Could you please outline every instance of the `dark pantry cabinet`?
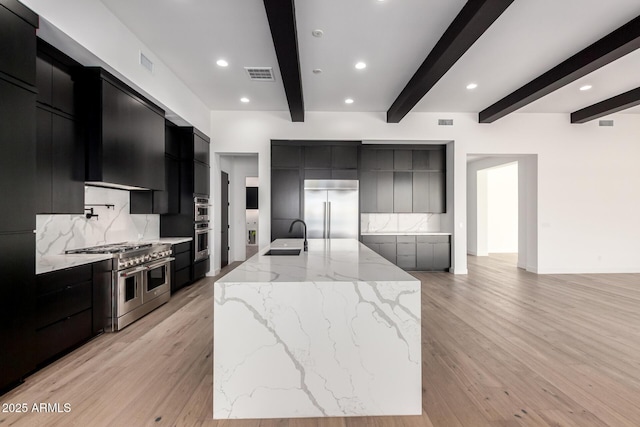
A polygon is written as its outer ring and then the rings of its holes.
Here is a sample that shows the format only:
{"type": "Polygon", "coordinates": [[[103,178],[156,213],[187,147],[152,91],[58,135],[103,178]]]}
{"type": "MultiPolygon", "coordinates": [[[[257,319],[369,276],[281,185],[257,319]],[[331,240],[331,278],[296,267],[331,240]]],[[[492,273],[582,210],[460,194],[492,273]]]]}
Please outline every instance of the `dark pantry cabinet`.
{"type": "Polygon", "coordinates": [[[85,126],[85,137],[87,153],[87,169],[86,180],[90,182],[100,182],[158,190],[165,190],[165,122],[163,110],[101,68],[86,68],[78,79],[81,106],[83,114],[82,119],[85,126]]]}
{"type": "Polygon", "coordinates": [[[0,101],[0,199],[0,254],[0,326],[0,391],[19,381],[36,366],[32,356],[34,339],[33,320],[35,304],[35,223],[36,106],[35,69],[36,36],[35,31],[38,24],[38,16],[16,0],[0,0],[0,101]]]}

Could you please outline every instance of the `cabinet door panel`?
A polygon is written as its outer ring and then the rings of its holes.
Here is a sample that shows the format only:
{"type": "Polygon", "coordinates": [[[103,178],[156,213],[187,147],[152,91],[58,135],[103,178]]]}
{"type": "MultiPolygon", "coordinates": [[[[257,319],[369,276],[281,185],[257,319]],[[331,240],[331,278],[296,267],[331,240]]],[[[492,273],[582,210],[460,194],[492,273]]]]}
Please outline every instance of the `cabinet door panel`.
{"type": "Polygon", "coordinates": [[[434,265],[434,254],[433,245],[428,243],[417,243],[416,247],[417,263],[417,269],[421,271],[429,271],[433,269],[434,265]]]}
{"type": "MultiPolygon", "coordinates": [[[[414,243],[398,243],[397,246],[397,254],[400,255],[414,255],[415,257],[416,251],[416,244],[414,243]]],[[[397,236],[400,237],[402,236],[397,236]]]]}
{"type": "Polygon", "coordinates": [[[301,218],[301,207],[300,209],[301,194],[299,170],[295,169],[272,169],[271,189],[272,195],[272,202],[271,206],[273,219],[301,218]]]}
{"type": "Polygon", "coordinates": [[[413,185],[412,180],[412,172],[393,172],[393,185],[394,189],[393,200],[393,212],[398,213],[408,213],[412,212],[412,189],[413,185]]]}
{"type": "Polygon", "coordinates": [[[91,308],[92,304],[92,282],[89,281],[77,284],[71,284],[60,290],[37,297],[36,310],[36,329],[41,328],[84,310],[91,308]]]}
{"type": "Polygon", "coordinates": [[[412,150],[394,150],[393,154],[394,170],[407,170],[407,171],[412,169],[412,150]]]}
{"type": "Polygon", "coordinates": [[[0,178],[0,193],[3,198],[0,208],[0,232],[11,231],[32,231],[35,227],[35,214],[36,210],[35,199],[36,192],[35,188],[36,140],[36,95],[10,83],[0,78],[0,178]]]}
{"type": "Polygon", "coordinates": [[[107,325],[110,314],[111,276],[112,278],[111,260],[107,260],[92,264],[92,331],[94,335],[102,332],[107,325]]]}
{"type": "Polygon", "coordinates": [[[429,166],[429,150],[413,150],[412,155],[412,166],[413,170],[428,170],[429,166]]]}
{"type": "Polygon", "coordinates": [[[75,121],[53,114],[52,125],[52,213],[73,213],[82,214],[84,210],[84,145],[78,136],[75,121]]]}
{"type": "Polygon", "coordinates": [[[357,146],[332,146],[331,167],[334,169],[357,169],[358,165],[357,156],[357,146]]]}
{"type": "MultiPolygon", "coordinates": [[[[166,213],[173,214],[178,214],[180,211],[180,161],[176,158],[169,156],[165,156],[166,178],[166,213]]],[[[161,207],[155,205],[155,197],[154,199],[154,209],[158,209],[161,207]]]]}
{"type": "Polygon", "coordinates": [[[35,327],[33,321],[35,310],[35,235],[31,231],[21,234],[10,234],[0,235],[0,274],[2,278],[0,285],[0,389],[22,377],[35,367],[35,362],[32,358],[35,327]]]}
{"type": "Polygon", "coordinates": [[[430,201],[429,190],[429,172],[413,172],[413,189],[412,212],[417,213],[424,213],[429,212],[430,201]]]}
{"type": "Polygon", "coordinates": [[[363,148],[361,151],[361,169],[365,171],[371,171],[377,169],[377,150],[367,149],[363,148]]]}
{"type": "Polygon", "coordinates": [[[301,162],[301,147],[297,146],[290,146],[272,145],[271,150],[271,164],[272,168],[296,168],[300,166],[301,162]]]}
{"type": "Polygon", "coordinates": [[[398,254],[397,256],[397,260],[396,265],[401,268],[403,269],[410,270],[415,270],[416,268],[416,256],[415,254],[411,255],[402,255],[398,254]]]}
{"type": "Polygon", "coordinates": [[[359,184],[360,198],[360,213],[373,213],[377,212],[377,173],[370,171],[361,171],[359,184]]]}
{"type": "Polygon", "coordinates": [[[36,64],[34,60],[36,56],[36,43],[35,28],[31,25],[8,10],[8,9],[0,5],[0,52],[2,52],[2,60],[0,60],[0,71],[25,82],[35,87],[36,73],[36,64]]]}
{"type": "Polygon", "coordinates": [[[382,149],[377,151],[376,155],[377,159],[377,170],[384,170],[389,171],[393,170],[394,166],[394,150],[386,150],[382,149]]]}
{"type": "Polygon", "coordinates": [[[194,160],[201,162],[208,165],[210,164],[209,155],[210,144],[206,140],[202,138],[198,135],[194,133],[194,160]]]}
{"type": "Polygon", "coordinates": [[[445,178],[445,174],[441,172],[431,172],[429,175],[429,212],[436,213],[446,213],[446,197],[445,178]]]}
{"type": "Polygon", "coordinates": [[[357,180],[358,178],[358,173],[357,169],[335,169],[331,170],[331,179],[350,180],[357,180]]]}
{"type": "Polygon", "coordinates": [[[52,69],[52,99],[51,104],[53,107],[71,115],[75,115],[74,83],[69,73],[57,66],[55,60],[52,69]]]}
{"type": "Polygon", "coordinates": [[[327,169],[331,168],[331,146],[305,146],[304,149],[304,168],[312,168],[327,169]]]}
{"type": "Polygon", "coordinates": [[[377,208],[376,212],[381,213],[389,213],[393,212],[394,200],[394,172],[377,172],[377,208]]]}
{"type": "Polygon", "coordinates": [[[429,150],[429,169],[435,171],[445,171],[445,149],[439,149],[437,150],[429,150]]]}
{"type": "Polygon", "coordinates": [[[194,162],[194,193],[204,195],[209,195],[210,187],[209,166],[199,162],[194,162]]]}
{"type": "Polygon", "coordinates": [[[394,243],[381,243],[379,247],[379,254],[383,257],[389,261],[394,264],[396,264],[397,259],[396,258],[396,244],[394,243]]]}
{"type": "Polygon", "coordinates": [[[36,213],[51,213],[52,209],[52,143],[52,113],[38,107],[36,110],[36,204],[36,213]]]}
{"type": "Polygon", "coordinates": [[[450,243],[439,243],[433,245],[434,256],[433,267],[434,270],[448,270],[451,264],[450,253],[450,243]]]}
{"type": "Polygon", "coordinates": [[[330,179],[333,172],[329,169],[306,169],[304,172],[304,179],[330,179]]]}
{"type": "Polygon", "coordinates": [[[298,217],[290,219],[272,219],[271,224],[271,241],[281,238],[303,238],[303,228],[300,226],[295,226],[290,234],[288,231],[291,224],[295,219],[298,219],[298,217]]]}
{"type": "Polygon", "coordinates": [[[36,59],[36,86],[38,90],[37,101],[47,105],[52,105],[52,79],[53,67],[51,61],[53,60],[47,55],[39,53],[36,59]]]}
{"type": "Polygon", "coordinates": [[[36,335],[38,363],[42,362],[51,357],[79,343],[88,338],[92,335],[92,314],[90,309],[89,309],[54,324],[38,331],[36,335]]]}

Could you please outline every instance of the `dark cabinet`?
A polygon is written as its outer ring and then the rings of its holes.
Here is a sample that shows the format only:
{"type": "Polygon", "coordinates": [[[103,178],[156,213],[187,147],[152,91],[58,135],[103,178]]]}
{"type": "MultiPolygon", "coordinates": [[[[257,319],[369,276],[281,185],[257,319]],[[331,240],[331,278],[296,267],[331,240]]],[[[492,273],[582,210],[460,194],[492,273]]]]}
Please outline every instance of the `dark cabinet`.
{"type": "Polygon", "coordinates": [[[0,5],[0,52],[2,52],[2,60],[0,60],[0,72],[19,80],[30,86],[35,86],[35,71],[36,39],[35,30],[38,26],[38,16],[18,1],[10,0],[1,0],[0,5]]]}
{"type": "Polygon", "coordinates": [[[0,234],[0,271],[2,275],[0,282],[0,345],[2,349],[0,353],[0,390],[22,378],[35,367],[35,361],[32,357],[33,353],[34,333],[33,318],[35,311],[35,235],[30,231],[25,233],[7,234],[0,234]]]}
{"type": "Polygon", "coordinates": [[[301,187],[299,170],[295,169],[272,169],[271,174],[272,203],[271,208],[271,215],[273,219],[300,218],[301,210],[301,187]]]}
{"type": "Polygon", "coordinates": [[[105,261],[97,262],[92,264],[92,334],[96,335],[104,331],[108,324],[111,313],[111,293],[112,263],[110,259],[105,261]]]}
{"type": "Polygon", "coordinates": [[[210,170],[208,165],[195,161],[193,166],[194,176],[194,193],[200,195],[209,195],[210,191],[210,170]]]}
{"type": "Polygon", "coordinates": [[[271,145],[271,168],[298,168],[301,166],[302,154],[302,150],[300,146],[292,145],[271,145]]]}
{"type": "Polygon", "coordinates": [[[330,169],[332,166],[332,153],[331,146],[325,145],[318,146],[304,146],[304,165],[305,169],[330,169]]]}
{"type": "Polygon", "coordinates": [[[12,84],[0,77],[0,175],[0,193],[3,201],[0,205],[0,232],[31,231],[35,228],[35,182],[36,144],[36,93],[12,84]]]}
{"type": "Polygon", "coordinates": [[[360,186],[361,196],[361,212],[378,213],[444,213],[446,209],[446,192],[445,151],[444,146],[438,146],[419,149],[404,148],[397,149],[386,146],[382,148],[363,148],[361,154],[360,186]],[[375,196],[373,191],[376,187],[375,196]]]}
{"type": "Polygon", "coordinates": [[[172,272],[172,281],[171,292],[173,293],[177,291],[190,283],[192,274],[191,272],[192,264],[192,241],[173,245],[172,249],[174,258],[172,272]]]}
{"type": "Polygon", "coordinates": [[[412,200],[413,198],[413,181],[411,172],[393,172],[393,186],[394,190],[393,199],[393,213],[409,213],[413,212],[412,200]]]}
{"type": "Polygon", "coordinates": [[[84,121],[86,125],[87,169],[86,180],[158,190],[163,190],[165,185],[165,168],[164,164],[165,150],[165,128],[164,111],[102,69],[91,68],[84,71],[78,82],[84,121]]]}
{"type": "Polygon", "coordinates": [[[78,135],[76,122],[72,119],[53,112],[39,105],[37,109],[37,187],[37,213],[74,214],[72,213],[82,214],[84,206],[84,147],[78,135]]]}
{"type": "Polygon", "coordinates": [[[68,59],[61,53],[56,52],[53,47],[40,40],[38,42],[38,55],[36,59],[36,84],[38,89],[37,102],[70,115],[75,115],[75,96],[73,74],[73,67],[75,61],[68,59]],[[67,65],[44,52],[51,52],[63,57],[68,62],[72,63],[73,65],[67,65]]]}
{"type": "Polygon", "coordinates": [[[210,144],[208,139],[206,136],[202,135],[198,131],[194,129],[194,160],[202,163],[208,165],[210,164],[210,154],[209,149],[210,144]]]}
{"type": "Polygon", "coordinates": [[[417,262],[416,269],[422,271],[446,271],[450,268],[451,262],[451,245],[449,236],[439,236],[417,236],[416,252],[417,254],[417,262]]]}
{"type": "MultiPolygon", "coordinates": [[[[36,339],[35,360],[37,364],[43,363],[48,359],[88,339],[95,333],[99,333],[104,327],[107,317],[104,311],[105,303],[100,297],[108,295],[106,290],[107,270],[109,261],[103,263],[89,264],[38,275],[36,281],[36,313],[34,326],[36,339]],[[94,317],[98,323],[94,325],[94,317]]],[[[108,290],[110,291],[110,273],[108,290]]]]}
{"type": "Polygon", "coordinates": [[[332,169],[342,170],[347,169],[358,169],[358,147],[355,145],[335,145],[331,147],[332,155],[331,165],[332,169]]]}
{"type": "Polygon", "coordinates": [[[362,243],[377,253],[390,262],[395,264],[397,260],[397,249],[396,236],[376,235],[366,235],[362,237],[362,243]]]}

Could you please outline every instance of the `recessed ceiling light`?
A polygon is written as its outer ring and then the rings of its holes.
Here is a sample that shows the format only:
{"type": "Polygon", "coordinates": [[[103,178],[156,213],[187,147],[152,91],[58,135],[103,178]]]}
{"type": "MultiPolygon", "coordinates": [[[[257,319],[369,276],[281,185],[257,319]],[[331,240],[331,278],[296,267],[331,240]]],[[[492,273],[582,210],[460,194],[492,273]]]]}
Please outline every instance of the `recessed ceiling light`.
{"type": "Polygon", "coordinates": [[[479,86],[475,83],[471,83],[466,86],[466,87],[468,90],[472,90],[478,87],[479,86]]]}
{"type": "Polygon", "coordinates": [[[319,29],[316,29],[312,31],[312,35],[315,37],[320,38],[324,35],[323,30],[319,29]]]}
{"type": "Polygon", "coordinates": [[[229,65],[227,61],[223,59],[220,59],[216,61],[216,64],[221,67],[227,67],[229,65]]]}
{"type": "Polygon", "coordinates": [[[250,102],[249,98],[245,97],[243,97],[239,100],[243,103],[248,103],[250,102]]]}
{"type": "Polygon", "coordinates": [[[584,85],[579,88],[580,91],[586,91],[591,89],[592,87],[592,85],[584,85]]]}
{"type": "Polygon", "coordinates": [[[351,104],[354,103],[354,100],[350,98],[346,98],[344,102],[347,104],[351,104]]]}
{"type": "Polygon", "coordinates": [[[311,71],[315,74],[319,74],[322,73],[322,69],[318,68],[314,69],[311,71]]]}
{"type": "Polygon", "coordinates": [[[363,69],[367,67],[366,63],[364,62],[358,62],[355,64],[355,68],[358,69],[363,69]]]}

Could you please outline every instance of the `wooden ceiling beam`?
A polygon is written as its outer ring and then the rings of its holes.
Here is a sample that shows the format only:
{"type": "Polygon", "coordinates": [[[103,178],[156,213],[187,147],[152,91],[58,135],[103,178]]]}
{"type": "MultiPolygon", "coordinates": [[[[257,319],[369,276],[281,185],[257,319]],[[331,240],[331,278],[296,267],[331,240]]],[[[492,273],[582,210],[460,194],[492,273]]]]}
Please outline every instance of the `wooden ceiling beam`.
{"type": "Polygon", "coordinates": [[[627,23],[528,83],[495,103],[479,113],[479,123],[491,123],[548,94],[614,61],[635,50],[640,48],[640,15],[627,23]]]}
{"type": "Polygon", "coordinates": [[[580,124],[608,115],[631,108],[640,104],[640,87],[605,100],[576,111],[571,114],[571,123],[580,124]]]}
{"type": "Polygon", "coordinates": [[[291,116],[292,122],[304,122],[305,113],[300,70],[300,66],[295,15],[294,0],[263,0],[268,20],[285,92],[291,116]]]}
{"type": "Polygon", "coordinates": [[[387,123],[398,123],[428,92],[511,4],[514,0],[469,0],[447,29],[425,60],[395,100],[387,112],[387,123]]]}

